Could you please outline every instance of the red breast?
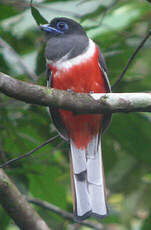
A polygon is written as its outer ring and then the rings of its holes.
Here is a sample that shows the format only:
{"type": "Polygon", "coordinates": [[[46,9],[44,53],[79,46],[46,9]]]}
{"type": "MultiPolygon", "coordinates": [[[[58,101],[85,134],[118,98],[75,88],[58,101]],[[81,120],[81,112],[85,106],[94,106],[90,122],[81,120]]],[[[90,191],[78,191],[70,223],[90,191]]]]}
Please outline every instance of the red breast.
{"type": "MultiPolygon", "coordinates": [[[[52,72],[52,87],[57,89],[66,90],[71,90],[75,92],[87,93],[91,92],[98,93],[102,93],[107,92],[107,89],[103,74],[102,73],[99,64],[98,58],[99,54],[97,46],[95,46],[94,54],[90,58],[85,61],[82,61],[81,64],[75,64],[69,68],[57,68],[57,65],[48,64],[52,72]]],[[[68,133],[70,137],[74,142],[78,148],[86,148],[88,144],[92,139],[100,130],[101,122],[104,115],[92,115],[88,114],[84,115],[74,115],[71,111],[59,110],[63,121],[67,129],[68,133]]]]}

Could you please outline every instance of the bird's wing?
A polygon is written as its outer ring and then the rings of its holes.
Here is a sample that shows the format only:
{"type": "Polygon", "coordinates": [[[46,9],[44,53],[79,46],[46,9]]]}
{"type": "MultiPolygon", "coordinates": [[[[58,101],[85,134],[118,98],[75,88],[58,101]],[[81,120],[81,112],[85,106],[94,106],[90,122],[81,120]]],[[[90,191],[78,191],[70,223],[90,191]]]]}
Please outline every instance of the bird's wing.
{"type": "MultiPolygon", "coordinates": [[[[103,74],[106,84],[107,88],[107,91],[108,93],[111,92],[111,86],[108,78],[107,67],[103,56],[99,48],[97,47],[99,51],[99,65],[100,69],[103,74]]],[[[101,127],[101,132],[104,132],[108,127],[111,121],[112,114],[110,113],[105,113],[104,116],[103,123],[103,127],[101,127]]]]}
{"type": "MultiPolygon", "coordinates": [[[[58,109],[52,106],[51,107],[50,105],[49,110],[53,123],[55,126],[58,132],[63,139],[67,141],[69,140],[68,136],[67,131],[61,117],[59,111],[58,113],[58,109]]],[[[48,65],[46,66],[47,76],[47,87],[51,87],[52,85],[52,73],[48,65]]]]}

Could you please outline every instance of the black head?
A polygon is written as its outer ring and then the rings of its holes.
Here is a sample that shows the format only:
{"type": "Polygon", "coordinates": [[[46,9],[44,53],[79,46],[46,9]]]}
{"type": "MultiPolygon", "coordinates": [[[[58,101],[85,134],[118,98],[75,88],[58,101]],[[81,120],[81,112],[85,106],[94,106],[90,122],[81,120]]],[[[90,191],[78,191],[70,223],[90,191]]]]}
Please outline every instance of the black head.
{"type": "Polygon", "coordinates": [[[42,25],[40,26],[41,30],[46,32],[47,41],[46,52],[46,58],[52,61],[56,61],[65,56],[65,54],[67,59],[72,58],[84,52],[84,51],[88,46],[88,38],[84,30],[81,25],[73,20],[68,18],[61,17],[59,18],[55,18],[49,23],[51,24],[42,25]]]}
{"type": "Polygon", "coordinates": [[[86,35],[85,31],[84,30],[80,24],[71,19],[63,17],[59,17],[61,18],[54,18],[49,24],[43,25],[40,26],[41,30],[46,32],[48,37],[56,36],[71,35],[75,34],[78,35],[86,35]]]}

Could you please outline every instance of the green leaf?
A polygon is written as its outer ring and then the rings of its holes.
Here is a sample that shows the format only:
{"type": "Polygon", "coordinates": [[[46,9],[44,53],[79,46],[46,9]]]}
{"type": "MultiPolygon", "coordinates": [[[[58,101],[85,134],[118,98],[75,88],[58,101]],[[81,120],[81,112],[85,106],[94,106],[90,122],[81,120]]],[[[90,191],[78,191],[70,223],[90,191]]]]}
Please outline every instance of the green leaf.
{"type": "Polygon", "coordinates": [[[142,225],[142,230],[149,230],[151,227],[151,211],[149,215],[144,222],[143,227],[142,225]]]}
{"type": "Polygon", "coordinates": [[[31,6],[31,11],[32,15],[34,18],[37,24],[37,25],[44,24],[48,24],[48,22],[39,12],[35,7],[31,6]]]}

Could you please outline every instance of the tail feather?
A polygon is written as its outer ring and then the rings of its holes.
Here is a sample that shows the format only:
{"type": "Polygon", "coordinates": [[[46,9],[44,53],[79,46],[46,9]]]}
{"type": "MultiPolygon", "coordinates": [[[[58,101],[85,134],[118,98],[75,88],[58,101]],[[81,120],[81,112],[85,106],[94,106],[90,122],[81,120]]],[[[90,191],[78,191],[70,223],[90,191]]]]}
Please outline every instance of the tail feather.
{"type": "MultiPolygon", "coordinates": [[[[85,178],[84,178],[86,175],[74,175],[74,184],[75,188],[76,202],[76,211],[77,215],[75,216],[79,216],[81,217],[86,214],[86,213],[91,212],[91,207],[89,197],[87,185],[87,182],[85,178]],[[81,176],[83,177],[82,179],[81,176]]],[[[84,171],[82,174],[86,174],[84,171]]]]}
{"type": "Polygon", "coordinates": [[[74,193],[75,199],[74,197],[75,203],[75,220],[81,221],[81,220],[85,219],[91,215],[94,215],[102,217],[107,215],[108,212],[106,202],[104,182],[103,167],[101,149],[101,142],[98,143],[98,136],[96,136],[89,144],[86,150],[82,150],[77,148],[72,140],[70,143],[71,149],[71,165],[72,181],[74,193]]]}
{"type": "Polygon", "coordinates": [[[88,213],[91,213],[91,209],[87,186],[86,179],[86,171],[83,172],[79,174],[72,173],[74,172],[73,165],[72,156],[70,153],[70,161],[71,175],[72,187],[73,193],[74,205],[74,217],[76,221],[79,221],[86,218],[91,215],[88,213]]]}
{"type": "Polygon", "coordinates": [[[98,216],[102,217],[106,216],[108,212],[107,209],[105,198],[104,190],[103,186],[100,186],[88,183],[90,184],[88,186],[90,199],[91,205],[92,213],[94,216],[98,216]]]}
{"type": "Polygon", "coordinates": [[[86,171],[87,168],[86,163],[85,150],[81,150],[77,148],[72,140],[70,142],[71,154],[73,165],[72,163],[73,167],[74,174],[80,174],[82,172],[86,171]]]}
{"type": "Polygon", "coordinates": [[[102,162],[101,145],[100,143],[98,147],[98,143],[97,146],[95,154],[95,158],[87,158],[87,178],[88,182],[96,185],[102,185],[103,183],[103,177],[102,162]]]}
{"type": "Polygon", "coordinates": [[[98,138],[98,134],[97,136],[92,139],[92,140],[88,145],[88,146],[86,150],[86,158],[93,159],[96,157],[96,154],[98,150],[98,141],[99,143],[98,138]]]}

